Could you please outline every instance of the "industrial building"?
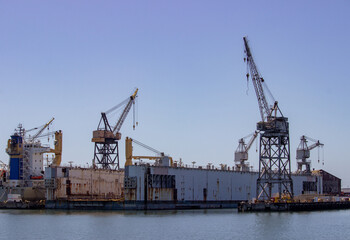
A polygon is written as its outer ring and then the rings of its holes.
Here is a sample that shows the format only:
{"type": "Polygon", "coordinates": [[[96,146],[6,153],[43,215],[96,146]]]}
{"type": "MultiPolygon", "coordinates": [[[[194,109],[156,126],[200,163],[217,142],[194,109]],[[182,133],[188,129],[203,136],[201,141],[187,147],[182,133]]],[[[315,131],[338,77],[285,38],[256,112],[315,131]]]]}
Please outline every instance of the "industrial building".
{"type": "Polygon", "coordinates": [[[315,176],[319,176],[320,178],[319,187],[323,188],[322,189],[322,193],[326,195],[340,195],[341,193],[341,179],[331,174],[326,171],[321,169],[322,170],[316,170],[312,171],[312,175],[315,176]]]}

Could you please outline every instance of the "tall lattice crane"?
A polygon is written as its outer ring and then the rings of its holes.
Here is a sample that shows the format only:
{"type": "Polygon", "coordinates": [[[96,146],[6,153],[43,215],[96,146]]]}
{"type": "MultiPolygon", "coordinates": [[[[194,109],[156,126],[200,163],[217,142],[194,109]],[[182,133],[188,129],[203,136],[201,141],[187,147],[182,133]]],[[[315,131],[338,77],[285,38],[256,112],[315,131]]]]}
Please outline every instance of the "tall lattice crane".
{"type": "Polygon", "coordinates": [[[297,149],[296,152],[297,165],[298,169],[297,172],[301,172],[306,171],[304,172],[309,173],[311,172],[310,167],[311,162],[307,159],[310,157],[310,151],[318,147],[323,147],[324,145],[318,140],[313,139],[304,135],[299,139],[301,140],[297,149]],[[308,145],[308,140],[313,142],[315,143],[309,146],[308,145]],[[305,170],[303,170],[303,166],[305,166],[305,170]]]}
{"type": "Polygon", "coordinates": [[[272,96],[264,80],[260,74],[255,63],[246,37],[242,40],[244,40],[246,59],[249,71],[247,74],[247,80],[250,78],[253,83],[258,102],[261,117],[261,121],[257,123],[257,128],[260,132],[259,168],[259,175],[257,181],[257,200],[269,200],[273,197],[272,192],[274,185],[277,185],[278,193],[280,197],[285,196],[289,198],[293,198],[293,184],[291,176],[290,150],[289,133],[289,127],[288,118],[284,117],[278,105],[278,102],[273,100],[273,104],[269,104],[265,94],[266,91],[272,96]]]}
{"type": "Polygon", "coordinates": [[[234,162],[235,160],[235,166],[236,170],[241,171],[249,171],[249,163],[245,162],[248,160],[248,152],[252,145],[258,135],[259,131],[255,131],[255,132],[239,140],[239,144],[235,152],[235,157],[234,162]],[[245,139],[249,138],[250,136],[250,138],[247,144],[245,143],[245,139]]]}
{"type": "MultiPolygon", "coordinates": [[[[138,89],[136,89],[134,93],[124,101],[105,112],[101,112],[101,118],[97,130],[93,131],[93,136],[92,140],[95,144],[93,166],[100,165],[104,169],[119,169],[119,153],[118,142],[121,138],[120,130],[132,106],[134,106],[136,97],[137,97],[138,89]],[[123,109],[123,110],[115,126],[111,126],[107,117],[107,115],[112,113],[118,109],[123,109]]],[[[133,127],[135,130],[135,107],[134,110],[134,122],[133,127]]]]}

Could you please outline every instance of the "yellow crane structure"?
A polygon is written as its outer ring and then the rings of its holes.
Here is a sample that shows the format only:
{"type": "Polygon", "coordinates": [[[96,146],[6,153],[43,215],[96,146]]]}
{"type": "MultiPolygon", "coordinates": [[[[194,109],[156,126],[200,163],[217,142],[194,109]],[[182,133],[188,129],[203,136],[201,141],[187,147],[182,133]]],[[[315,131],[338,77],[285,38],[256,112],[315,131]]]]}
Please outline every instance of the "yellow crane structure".
{"type": "Polygon", "coordinates": [[[125,142],[125,150],[126,158],[125,167],[127,166],[131,166],[132,164],[132,159],[138,160],[143,159],[155,160],[156,164],[156,165],[163,166],[173,166],[173,161],[172,157],[166,156],[165,156],[164,152],[161,152],[138,141],[134,139],[126,137],[125,142]],[[159,156],[133,156],[133,148],[132,144],[133,142],[140,146],[145,148],[157,154],[159,156]]]}
{"type": "Polygon", "coordinates": [[[51,149],[45,153],[51,153],[55,154],[55,156],[51,164],[51,165],[56,166],[60,166],[62,158],[62,132],[61,130],[53,132],[55,136],[54,145],[54,149],[49,148],[51,149]]]}

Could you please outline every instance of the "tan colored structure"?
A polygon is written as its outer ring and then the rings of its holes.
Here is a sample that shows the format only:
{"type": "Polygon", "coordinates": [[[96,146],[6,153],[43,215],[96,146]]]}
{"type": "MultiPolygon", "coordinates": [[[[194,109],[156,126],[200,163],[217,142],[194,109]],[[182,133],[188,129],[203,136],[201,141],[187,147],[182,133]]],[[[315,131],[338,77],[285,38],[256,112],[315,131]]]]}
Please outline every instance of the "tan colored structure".
{"type": "Polygon", "coordinates": [[[46,168],[45,173],[46,200],[72,200],[76,199],[85,200],[110,200],[123,198],[124,186],[124,171],[110,170],[87,168],[59,167],[54,166],[46,168]]]}

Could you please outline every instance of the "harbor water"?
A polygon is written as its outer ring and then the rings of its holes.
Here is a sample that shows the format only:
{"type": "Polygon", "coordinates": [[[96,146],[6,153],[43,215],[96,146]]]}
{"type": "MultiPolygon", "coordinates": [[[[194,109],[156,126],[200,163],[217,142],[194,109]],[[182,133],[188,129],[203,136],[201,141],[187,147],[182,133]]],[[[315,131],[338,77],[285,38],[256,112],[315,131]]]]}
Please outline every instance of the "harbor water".
{"type": "Polygon", "coordinates": [[[141,239],[145,240],[164,239],[243,239],[247,240],[254,239],[347,239],[350,226],[350,210],[342,210],[287,213],[289,212],[271,213],[238,213],[236,209],[224,209],[212,210],[150,211],[69,211],[47,210],[0,210],[0,226],[1,232],[0,239],[61,239],[80,239],[84,240],[101,239],[141,239]]]}

